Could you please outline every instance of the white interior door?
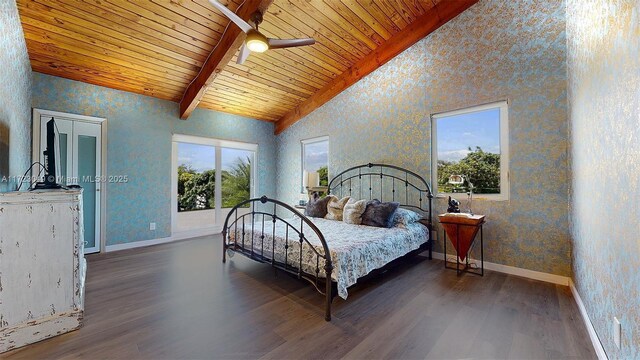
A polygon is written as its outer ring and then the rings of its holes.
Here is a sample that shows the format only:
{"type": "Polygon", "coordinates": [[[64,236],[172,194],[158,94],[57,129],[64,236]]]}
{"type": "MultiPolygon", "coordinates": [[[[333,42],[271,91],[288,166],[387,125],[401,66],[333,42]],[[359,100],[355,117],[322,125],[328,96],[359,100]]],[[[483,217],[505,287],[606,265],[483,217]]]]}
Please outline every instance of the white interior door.
{"type": "Polygon", "coordinates": [[[84,189],[83,194],[83,213],[85,248],[85,253],[100,252],[100,193],[102,184],[104,181],[101,171],[101,127],[99,124],[73,121],[73,180],[84,189]]]}
{"type": "MultiPolygon", "coordinates": [[[[100,193],[103,180],[102,176],[101,151],[102,147],[101,140],[101,124],[54,117],[55,122],[58,147],[56,154],[56,159],[60,172],[57,177],[57,182],[62,185],[80,185],[83,189],[83,221],[84,225],[85,253],[94,253],[100,251],[100,220],[101,216],[100,193]]],[[[40,120],[40,161],[44,163],[44,144],[46,144],[46,124],[52,116],[42,116],[40,120]]]]}

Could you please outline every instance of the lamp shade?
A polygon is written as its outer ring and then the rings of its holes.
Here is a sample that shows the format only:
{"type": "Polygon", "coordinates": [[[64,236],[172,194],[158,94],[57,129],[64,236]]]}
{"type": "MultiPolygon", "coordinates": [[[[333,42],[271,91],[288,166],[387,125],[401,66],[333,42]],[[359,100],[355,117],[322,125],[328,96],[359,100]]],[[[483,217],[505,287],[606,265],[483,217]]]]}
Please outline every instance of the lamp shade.
{"type": "Polygon", "coordinates": [[[318,187],[319,185],[319,176],[318,172],[309,172],[305,170],[303,174],[303,187],[308,188],[318,187]]]}

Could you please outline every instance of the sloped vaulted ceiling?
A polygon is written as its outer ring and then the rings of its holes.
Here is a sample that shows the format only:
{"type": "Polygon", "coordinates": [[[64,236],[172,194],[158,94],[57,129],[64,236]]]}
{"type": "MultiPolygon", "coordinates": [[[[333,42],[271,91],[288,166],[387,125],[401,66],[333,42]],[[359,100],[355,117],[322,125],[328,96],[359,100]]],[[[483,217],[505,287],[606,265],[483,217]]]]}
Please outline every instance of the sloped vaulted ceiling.
{"type": "MultiPolygon", "coordinates": [[[[473,4],[478,0],[274,0],[269,2],[260,29],[267,36],[278,38],[314,37],[318,43],[312,46],[274,50],[251,55],[243,65],[236,64],[237,43],[229,44],[230,60],[219,69],[208,84],[203,84],[197,106],[274,122],[279,132],[331,98],[473,4]]],[[[229,22],[205,0],[17,0],[33,70],[48,74],[179,102],[220,40],[229,22]]],[[[237,11],[244,0],[220,0],[233,11],[237,11]]]]}

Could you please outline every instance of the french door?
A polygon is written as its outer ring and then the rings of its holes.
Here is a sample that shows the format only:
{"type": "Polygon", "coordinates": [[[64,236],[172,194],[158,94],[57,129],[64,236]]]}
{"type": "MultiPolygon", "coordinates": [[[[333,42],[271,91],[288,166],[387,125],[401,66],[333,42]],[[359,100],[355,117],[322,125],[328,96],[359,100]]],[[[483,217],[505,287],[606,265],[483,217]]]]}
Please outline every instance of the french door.
{"type": "Polygon", "coordinates": [[[84,227],[85,253],[94,253],[100,251],[101,226],[101,198],[100,194],[103,185],[102,178],[102,124],[73,119],[71,114],[67,117],[63,116],[51,116],[51,114],[41,114],[39,119],[40,125],[38,151],[40,162],[44,163],[43,151],[46,146],[46,124],[52,117],[55,121],[57,142],[56,157],[59,164],[59,174],[57,182],[63,186],[78,185],[83,188],[83,221],[84,227]]]}
{"type": "Polygon", "coordinates": [[[255,166],[257,149],[257,144],[253,144],[202,137],[174,134],[172,138],[173,153],[172,158],[172,231],[173,235],[196,232],[217,232],[221,230],[224,220],[229,212],[236,204],[255,196],[256,188],[255,166]]]}

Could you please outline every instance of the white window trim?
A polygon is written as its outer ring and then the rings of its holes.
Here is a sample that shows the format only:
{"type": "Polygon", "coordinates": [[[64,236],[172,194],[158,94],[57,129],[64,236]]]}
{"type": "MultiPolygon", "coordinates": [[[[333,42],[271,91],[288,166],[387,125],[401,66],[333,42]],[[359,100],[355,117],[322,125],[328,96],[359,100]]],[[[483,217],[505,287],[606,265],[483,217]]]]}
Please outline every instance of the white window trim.
{"type": "Polygon", "coordinates": [[[173,134],[172,141],[177,142],[205,145],[212,146],[230,148],[242,150],[246,150],[253,151],[257,152],[258,148],[258,144],[227,140],[211,138],[196,136],[177,134],[173,134]]]}
{"type": "MultiPolygon", "coordinates": [[[[196,136],[177,134],[172,134],[172,155],[171,178],[171,228],[172,236],[177,235],[177,213],[178,200],[176,195],[178,191],[178,184],[177,171],[173,171],[178,168],[178,147],[177,143],[187,143],[211,146],[215,147],[215,158],[216,170],[218,170],[218,164],[221,164],[222,148],[227,148],[252,151],[254,152],[254,163],[251,170],[252,179],[250,189],[250,198],[255,198],[259,190],[258,177],[258,159],[259,153],[258,148],[258,144],[211,138],[196,136]]],[[[215,213],[216,219],[220,219],[222,212],[222,204],[221,187],[216,186],[215,207],[215,213]]],[[[221,171],[216,171],[216,184],[221,184],[221,171]]],[[[218,232],[222,230],[222,226],[217,226],[211,231],[218,232]]]]}
{"type": "MultiPolygon", "coordinates": [[[[306,190],[303,188],[304,178],[303,180],[304,172],[305,147],[305,145],[321,142],[327,141],[328,145],[327,153],[331,150],[329,148],[330,144],[328,135],[324,136],[301,140],[301,160],[300,185],[301,193],[304,194],[306,190]]],[[[327,167],[329,165],[327,160],[327,167]]]]}
{"type": "Polygon", "coordinates": [[[433,191],[436,197],[445,197],[453,195],[461,196],[459,193],[439,193],[437,181],[437,162],[438,158],[437,149],[437,120],[442,118],[498,108],[500,109],[500,194],[474,194],[474,199],[500,201],[508,201],[510,196],[509,155],[509,129],[508,106],[508,102],[506,100],[452,111],[433,114],[431,115],[432,147],[432,183],[433,191]]]}

